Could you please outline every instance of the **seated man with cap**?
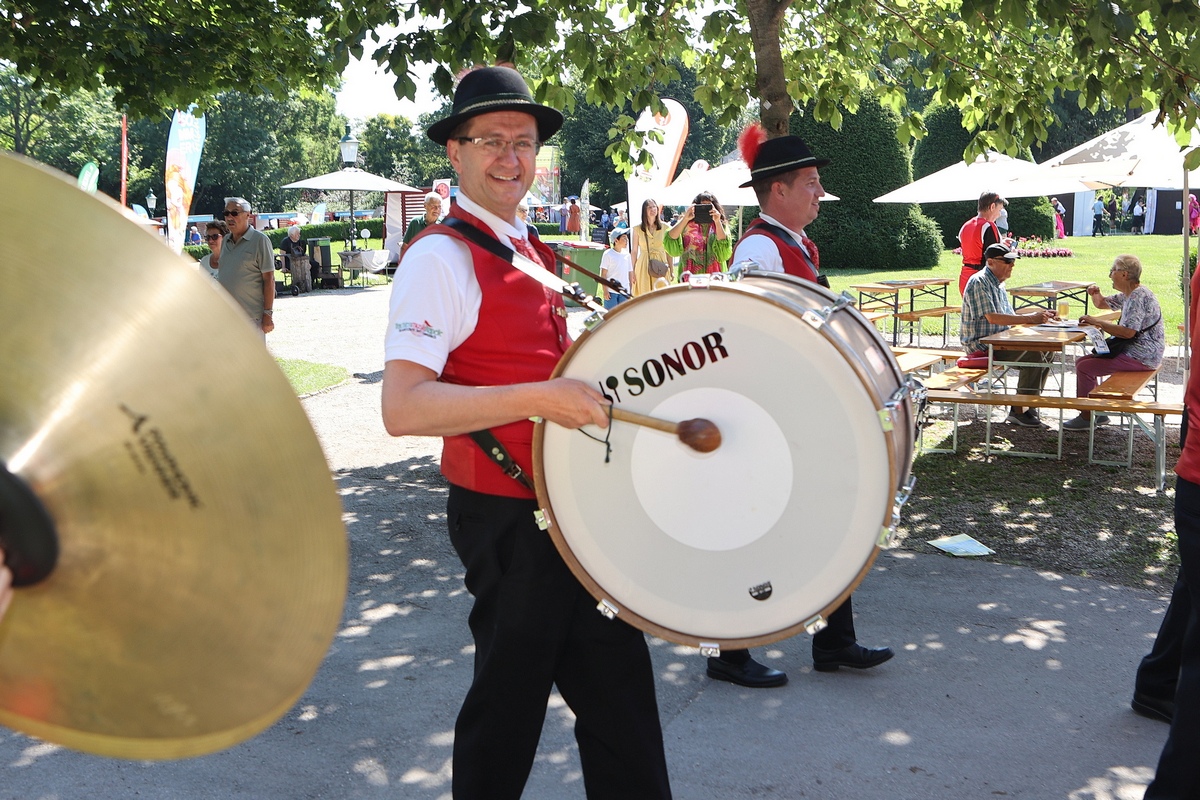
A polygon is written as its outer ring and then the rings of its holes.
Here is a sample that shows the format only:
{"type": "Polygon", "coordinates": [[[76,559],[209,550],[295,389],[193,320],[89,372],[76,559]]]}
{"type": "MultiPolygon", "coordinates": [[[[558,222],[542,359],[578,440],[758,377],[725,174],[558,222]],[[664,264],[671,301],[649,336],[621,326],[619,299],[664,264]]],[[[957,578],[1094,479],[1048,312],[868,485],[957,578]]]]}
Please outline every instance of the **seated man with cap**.
{"type": "MultiPolygon", "coordinates": [[[[825,195],[817,169],[831,162],[813,155],[804,141],[793,135],[766,140],[766,131],[756,123],[739,136],[739,149],[744,160],[751,168],[751,179],[740,188],[754,188],[761,210],[759,218],[753,221],[735,249],[732,264],[751,261],[758,270],[784,273],[827,286],[829,282],[819,275],[819,255],[815,244],[805,234],[805,228],[818,217],[820,198],[825,195]]],[[[890,648],[868,649],[857,643],[851,597],[829,615],[827,626],[812,637],[812,655],[815,670],[829,672],[844,667],[863,669],[874,667],[891,659],[895,655],[890,648]]],[[[708,658],[707,673],[709,677],[753,688],[779,687],[787,682],[786,673],[755,661],[747,650],[726,650],[718,657],[708,658]]]]}
{"type": "MultiPolygon", "coordinates": [[[[985,267],[971,276],[963,293],[961,336],[963,346],[968,356],[987,352],[987,346],[981,343],[982,339],[1001,332],[1013,326],[1042,324],[1057,317],[1054,311],[1042,308],[1032,308],[1017,313],[1013,308],[1003,283],[1012,275],[1015,261],[1019,256],[1015,247],[1002,243],[993,243],[984,250],[985,267]]],[[[1040,394],[1048,376],[1050,354],[1045,352],[999,350],[994,352],[994,362],[1034,362],[1042,366],[1019,367],[1018,394],[1040,394]]],[[[1013,406],[1006,421],[1026,427],[1038,427],[1042,425],[1036,410],[1013,406]]]]}
{"type": "Polygon", "coordinates": [[[461,184],[458,200],[443,223],[428,226],[404,251],[391,296],[382,397],[383,422],[390,434],[443,436],[442,472],[450,484],[446,503],[449,537],[465,568],[465,585],[475,599],[468,620],[475,646],[473,681],[457,717],[454,734],[452,792],[457,800],[518,800],[534,761],[551,691],[556,687],[573,714],[587,797],[658,799],[671,798],[649,650],[643,634],[622,620],[605,618],[534,519],[539,504],[531,485],[533,416],[567,428],[608,425],[608,400],[590,383],[550,376],[570,343],[563,297],[534,278],[535,269],[554,270],[554,254],[517,215],[517,207],[534,181],[537,151],[564,123],[559,111],[536,104],[521,74],[507,67],[485,67],[465,74],[455,93],[451,114],[429,126],[428,136],[444,148],[461,184]]]}

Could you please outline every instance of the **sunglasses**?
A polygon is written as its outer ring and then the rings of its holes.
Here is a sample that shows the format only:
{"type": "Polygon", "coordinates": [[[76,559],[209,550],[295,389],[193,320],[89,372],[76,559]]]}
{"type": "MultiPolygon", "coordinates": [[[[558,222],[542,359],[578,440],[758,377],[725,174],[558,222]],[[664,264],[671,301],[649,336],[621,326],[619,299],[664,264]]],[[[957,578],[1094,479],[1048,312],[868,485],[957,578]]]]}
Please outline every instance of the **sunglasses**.
{"type": "Polygon", "coordinates": [[[208,241],[216,241],[222,238],[220,234],[209,234],[204,237],[208,241]]]}
{"type": "Polygon", "coordinates": [[[223,216],[228,217],[236,217],[244,213],[240,210],[226,210],[223,212],[223,216]]]}

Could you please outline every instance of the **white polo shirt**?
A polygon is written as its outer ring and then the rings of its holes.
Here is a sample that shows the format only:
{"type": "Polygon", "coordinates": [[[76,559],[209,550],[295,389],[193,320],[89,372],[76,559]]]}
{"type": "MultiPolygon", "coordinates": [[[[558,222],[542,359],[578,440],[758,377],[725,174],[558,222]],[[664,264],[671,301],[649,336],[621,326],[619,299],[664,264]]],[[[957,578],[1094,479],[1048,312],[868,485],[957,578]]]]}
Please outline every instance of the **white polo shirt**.
{"type": "MultiPolygon", "coordinates": [[[[741,261],[753,261],[761,271],[784,273],[783,261],[776,244],[770,237],[761,235],[751,235],[741,237],[734,251],[731,264],[736,264],[741,261]]],[[[803,232],[794,232],[772,217],[760,212],[759,217],[783,230],[792,237],[803,250],[811,256],[802,240],[803,232]]]]}

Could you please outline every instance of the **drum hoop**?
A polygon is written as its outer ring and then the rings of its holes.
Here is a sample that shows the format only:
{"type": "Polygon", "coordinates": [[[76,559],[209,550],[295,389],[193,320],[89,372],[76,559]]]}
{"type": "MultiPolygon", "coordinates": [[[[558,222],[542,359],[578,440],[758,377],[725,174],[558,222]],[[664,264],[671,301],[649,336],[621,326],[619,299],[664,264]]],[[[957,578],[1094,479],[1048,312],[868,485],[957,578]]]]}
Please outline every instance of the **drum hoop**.
{"type": "MultiPolygon", "coordinates": [[[[597,610],[606,605],[621,620],[644,632],[668,641],[694,647],[713,644],[725,649],[742,649],[774,643],[806,631],[811,619],[801,620],[783,629],[752,637],[730,638],[715,637],[701,641],[694,635],[666,627],[621,605],[592,577],[578,560],[562,532],[551,502],[543,468],[546,420],[538,420],[534,426],[533,443],[533,475],[539,508],[545,518],[546,530],[560,556],[578,581],[598,603],[597,610]]],[[[877,539],[852,581],[836,598],[817,613],[825,619],[845,602],[861,583],[872,567],[881,549],[877,539]]],[[[849,364],[878,410],[884,407],[872,382],[865,377],[862,366],[857,358],[845,358],[849,345],[825,325],[820,331],[838,350],[849,364]]],[[[797,305],[783,297],[747,284],[736,289],[795,314],[797,305]]],[[[550,378],[560,378],[576,352],[602,325],[583,332],[561,358],[550,378]]],[[[896,459],[894,436],[885,436],[889,459],[889,486],[897,486],[896,459]]],[[[714,283],[703,289],[680,285],[657,290],[644,298],[675,292],[698,291],[715,288],[730,292],[730,287],[714,283]]],[[[638,302],[642,297],[618,305],[604,315],[604,321],[638,302]]],[[[889,497],[882,529],[891,524],[893,500],[889,497]]],[[[886,357],[894,362],[894,356],[889,349],[886,357]]]]}

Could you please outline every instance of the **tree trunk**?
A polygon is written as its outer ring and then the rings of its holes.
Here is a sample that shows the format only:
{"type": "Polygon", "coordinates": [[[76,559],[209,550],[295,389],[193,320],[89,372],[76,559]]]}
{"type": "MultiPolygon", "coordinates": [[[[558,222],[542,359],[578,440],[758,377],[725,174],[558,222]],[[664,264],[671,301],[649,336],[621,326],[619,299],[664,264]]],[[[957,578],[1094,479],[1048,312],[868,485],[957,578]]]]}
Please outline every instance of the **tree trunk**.
{"type": "Polygon", "coordinates": [[[791,99],[788,95],[780,42],[780,29],[784,13],[791,3],[784,0],[747,0],[748,18],[754,50],[756,73],[756,89],[760,102],[760,120],[770,139],[789,135],[789,119],[793,106],[791,99]]]}

